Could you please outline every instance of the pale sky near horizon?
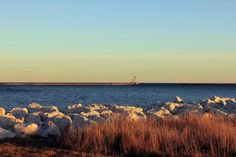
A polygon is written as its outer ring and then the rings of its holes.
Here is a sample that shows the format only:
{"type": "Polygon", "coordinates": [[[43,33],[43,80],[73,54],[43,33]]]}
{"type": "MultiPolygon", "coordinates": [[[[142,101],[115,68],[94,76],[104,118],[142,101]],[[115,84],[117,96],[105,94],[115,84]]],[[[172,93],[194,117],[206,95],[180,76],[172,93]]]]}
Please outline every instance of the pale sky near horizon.
{"type": "Polygon", "coordinates": [[[73,82],[129,81],[135,74],[140,82],[203,82],[236,83],[236,0],[177,0],[109,0],[56,0],[52,1],[44,0],[37,1],[27,0],[0,1],[0,82],[54,81],[73,82]]]}

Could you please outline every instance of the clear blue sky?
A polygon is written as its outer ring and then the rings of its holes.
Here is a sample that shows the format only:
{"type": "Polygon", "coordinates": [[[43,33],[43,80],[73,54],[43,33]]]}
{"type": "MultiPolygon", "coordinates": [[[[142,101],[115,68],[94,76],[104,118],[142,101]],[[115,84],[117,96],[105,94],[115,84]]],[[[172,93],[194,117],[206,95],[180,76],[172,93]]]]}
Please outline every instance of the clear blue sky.
{"type": "Polygon", "coordinates": [[[0,70],[1,76],[0,81],[128,81],[133,75],[137,75],[140,81],[145,82],[236,82],[236,1],[232,0],[222,1],[224,0],[162,0],[72,0],[68,1],[62,0],[42,0],[38,1],[26,0],[0,1],[0,70]]]}

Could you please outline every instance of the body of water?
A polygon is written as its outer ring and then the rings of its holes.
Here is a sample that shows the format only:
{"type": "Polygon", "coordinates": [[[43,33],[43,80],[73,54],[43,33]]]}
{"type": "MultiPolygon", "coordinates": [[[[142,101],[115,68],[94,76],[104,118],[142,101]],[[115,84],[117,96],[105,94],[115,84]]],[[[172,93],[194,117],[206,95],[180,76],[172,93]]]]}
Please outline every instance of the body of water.
{"type": "Polygon", "coordinates": [[[30,103],[35,102],[39,103],[43,105],[55,105],[62,108],[70,104],[82,103],[83,104],[90,104],[94,103],[105,104],[133,105],[140,106],[148,106],[153,104],[158,101],[171,101],[177,96],[181,97],[188,101],[198,101],[203,99],[207,99],[215,95],[219,96],[224,97],[236,98],[236,86],[224,85],[141,85],[139,86],[0,86],[0,106],[8,109],[14,107],[20,107],[25,106],[30,103]]]}

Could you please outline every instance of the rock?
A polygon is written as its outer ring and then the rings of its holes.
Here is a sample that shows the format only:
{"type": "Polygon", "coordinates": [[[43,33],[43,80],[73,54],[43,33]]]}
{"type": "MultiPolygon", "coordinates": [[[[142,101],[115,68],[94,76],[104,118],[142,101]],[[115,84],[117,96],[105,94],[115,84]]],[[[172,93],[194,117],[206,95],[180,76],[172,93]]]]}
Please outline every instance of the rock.
{"type": "Polygon", "coordinates": [[[221,107],[219,104],[215,103],[208,103],[204,105],[203,104],[204,109],[208,109],[206,108],[210,107],[218,109],[221,107]]]}
{"type": "MultiPolygon", "coordinates": [[[[143,112],[143,108],[132,106],[122,106],[114,105],[112,109],[113,110],[113,114],[111,111],[110,113],[112,113],[112,115],[122,115],[132,120],[136,120],[145,119],[146,117],[146,116],[143,112]]],[[[107,118],[112,118],[108,116],[110,115],[107,115],[107,118]]],[[[101,115],[103,114],[104,116],[104,113],[101,113],[101,115]]]]}
{"type": "Polygon", "coordinates": [[[133,113],[143,112],[143,108],[136,107],[132,106],[117,106],[116,104],[113,108],[114,112],[122,113],[129,112],[135,112],[133,113]]]}
{"type": "Polygon", "coordinates": [[[39,112],[41,110],[42,106],[40,104],[36,103],[32,102],[34,103],[29,104],[27,107],[27,108],[30,113],[35,112],[39,112]]]}
{"type": "Polygon", "coordinates": [[[85,108],[86,107],[82,106],[82,104],[72,104],[74,105],[69,105],[66,110],[66,113],[79,113],[85,110],[85,108]]]}
{"type": "Polygon", "coordinates": [[[82,127],[86,125],[88,121],[88,120],[89,119],[84,116],[77,114],[78,115],[74,115],[73,118],[73,122],[72,123],[73,127],[77,128],[82,127]]]}
{"type": "Polygon", "coordinates": [[[214,103],[219,103],[222,99],[221,98],[217,96],[213,96],[212,98],[208,100],[210,104],[211,102],[214,103]]]}
{"type": "Polygon", "coordinates": [[[225,101],[226,103],[226,108],[230,110],[236,110],[236,101],[234,100],[229,100],[225,101]]]}
{"type": "Polygon", "coordinates": [[[100,116],[100,113],[96,111],[92,111],[94,110],[91,111],[86,113],[85,112],[81,112],[81,115],[88,117],[91,116],[100,116]]]}
{"type": "MultiPolygon", "coordinates": [[[[187,104],[196,105],[200,104],[199,103],[193,100],[188,100],[187,104]]],[[[185,101],[184,103],[186,103],[185,101]]]]}
{"type": "Polygon", "coordinates": [[[17,118],[25,118],[27,116],[28,112],[27,108],[13,108],[10,112],[11,114],[17,118]]]}
{"type": "Polygon", "coordinates": [[[4,108],[0,107],[0,115],[5,115],[5,113],[6,113],[4,108]]]}
{"type": "Polygon", "coordinates": [[[209,99],[207,100],[200,100],[199,103],[200,105],[204,106],[208,104],[209,104],[209,99]]]}
{"type": "Polygon", "coordinates": [[[38,136],[46,138],[48,137],[55,136],[60,136],[61,134],[60,130],[52,121],[48,121],[45,125],[41,127],[37,134],[38,136]]]}
{"type": "Polygon", "coordinates": [[[183,99],[177,96],[178,97],[176,97],[174,102],[177,103],[184,103],[183,99]]]}
{"type": "Polygon", "coordinates": [[[181,106],[177,112],[178,115],[182,115],[191,114],[203,115],[205,112],[202,106],[201,105],[197,106],[199,105],[196,106],[192,105],[184,105],[182,108],[181,106]]]}
{"type": "Polygon", "coordinates": [[[197,107],[201,107],[202,109],[202,106],[200,104],[199,106],[190,104],[184,104],[178,108],[183,109],[183,108],[186,109],[191,109],[197,107]]]}
{"type": "Polygon", "coordinates": [[[109,108],[105,106],[100,104],[93,104],[88,106],[90,110],[97,111],[106,110],[109,108]]]}
{"type": "Polygon", "coordinates": [[[14,138],[16,136],[15,133],[12,132],[7,130],[0,127],[0,140],[11,138],[14,138]]]}
{"type": "Polygon", "coordinates": [[[229,98],[223,98],[216,96],[214,96],[210,99],[208,99],[208,103],[217,103],[217,104],[222,102],[223,101],[233,100],[229,98]]]}
{"type": "Polygon", "coordinates": [[[152,115],[150,116],[155,116],[153,117],[164,119],[162,118],[168,117],[172,115],[169,111],[170,110],[164,109],[166,108],[161,108],[159,111],[151,110],[148,111],[148,114],[152,115]]]}
{"type": "Polygon", "coordinates": [[[44,113],[50,113],[55,112],[59,112],[58,108],[55,106],[43,106],[40,111],[44,113]]]}
{"type": "Polygon", "coordinates": [[[84,116],[80,115],[74,115],[74,117],[72,125],[74,128],[80,128],[93,124],[97,124],[95,123],[97,122],[90,120],[84,116]]]}
{"type": "Polygon", "coordinates": [[[55,106],[40,106],[42,105],[35,103],[31,103],[33,104],[29,104],[27,108],[28,109],[30,113],[37,112],[49,113],[57,111],[58,112],[59,112],[58,108],[55,106]]]}
{"type": "Polygon", "coordinates": [[[31,123],[27,124],[16,124],[14,127],[14,132],[15,132],[17,136],[22,137],[33,136],[37,134],[38,130],[38,125],[34,123],[31,123]]]}
{"type": "Polygon", "coordinates": [[[82,104],[72,104],[74,105],[70,105],[66,108],[69,110],[74,109],[80,109],[82,106],[82,104]]]}
{"type": "Polygon", "coordinates": [[[38,125],[39,127],[42,123],[41,118],[39,113],[29,113],[25,119],[25,122],[28,123],[34,123],[38,125]]]}
{"type": "Polygon", "coordinates": [[[13,116],[11,115],[0,115],[0,127],[2,127],[9,130],[10,128],[11,130],[14,125],[19,123],[20,124],[24,123],[23,122],[23,120],[17,119],[13,116]]]}
{"type": "Polygon", "coordinates": [[[97,123],[101,123],[105,121],[105,118],[98,116],[91,116],[90,115],[89,120],[95,121],[97,123]]]}
{"type": "Polygon", "coordinates": [[[225,116],[228,114],[218,109],[210,107],[207,108],[204,108],[205,111],[209,113],[213,114],[217,116],[225,116]]]}
{"type": "Polygon", "coordinates": [[[47,113],[43,113],[42,116],[44,121],[49,120],[50,120],[54,117],[62,115],[60,116],[64,116],[64,114],[63,113],[58,111],[53,111],[55,112],[47,113]]]}
{"type": "Polygon", "coordinates": [[[145,120],[146,119],[146,115],[140,112],[138,113],[130,112],[126,112],[125,115],[128,119],[136,121],[141,120],[145,120]]]}
{"type": "Polygon", "coordinates": [[[194,113],[198,113],[196,114],[201,115],[205,114],[205,112],[203,106],[199,105],[198,105],[194,107],[194,113]]]}
{"type": "Polygon", "coordinates": [[[87,112],[92,111],[87,107],[83,106],[80,104],[76,104],[72,105],[69,105],[67,108],[66,113],[76,113],[87,112]]]}
{"type": "Polygon", "coordinates": [[[218,103],[219,106],[222,107],[226,107],[227,104],[225,100],[220,100],[218,103]]]}
{"type": "Polygon", "coordinates": [[[58,115],[54,117],[50,120],[60,129],[60,131],[64,132],[62,131],[64,131],[71,125],[72,121],[70,117],[66,115],[58,115]]]}
{"type": "Polygon", "coordinates": [[[77,113],[70,113],[66,115],[69,116],[72,120],[73,122],[74,117],[80,114],[77,113]]]}
{"type": "Polygon", "coordinates": [[[113,115],[113,112],[110,110],[105,110],[101,112],[100,115],[100,116],[104,118],[108,118],[113,115]]]}
{"type": "Polygon", "coordinates": [[[168,102],[164,104],[166,105],[162,106],[167,109],[172,113],[176,112],[176,109],[177,111],[179,107],[184,106],[182,104],[176,103],[168,102]]]}

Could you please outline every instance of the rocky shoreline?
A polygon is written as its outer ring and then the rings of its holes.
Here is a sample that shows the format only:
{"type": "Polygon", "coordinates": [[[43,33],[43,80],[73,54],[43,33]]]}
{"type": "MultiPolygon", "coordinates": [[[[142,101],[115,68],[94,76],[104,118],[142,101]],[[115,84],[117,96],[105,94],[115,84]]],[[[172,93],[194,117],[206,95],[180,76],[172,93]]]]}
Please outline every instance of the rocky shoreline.
{"type": "Polygon", "coordinates": [[[144,120],[148,117],[152,117],[157,119],[170,118],[180,118],[184,115],[189,114],[196,114],[200,116],[207,117],[212,116],[210,115],[223,116],[236,117],[236,99],[230,98],[223,98],[215,96],[207,100],[202,100],[198,102],[185,102],[182,98],[178,97],[173,101],[169,102],[159,102],[151,107],[149,108],[144,108],[132,106],[125,106],[113,105],[109,106],[98,104],[85,105],[78,104],[70,105],[64,109],[59,109],[55,106],[43,106],[36,103],[32,103],[27,106],[23,108],[14,108],[7,112],[4,108],[0,108],[0,139],[13,138],[18,137],[22,138],[34,136],[37,136],[45,138],[59,136],[68,128],[75,129],[82,128],[86,126],[93,125],[101,123],[108,121],[113,118],[119,116],[123,116],[127,118],[131,119],[135,121],[140,120],[144,120]]]}

